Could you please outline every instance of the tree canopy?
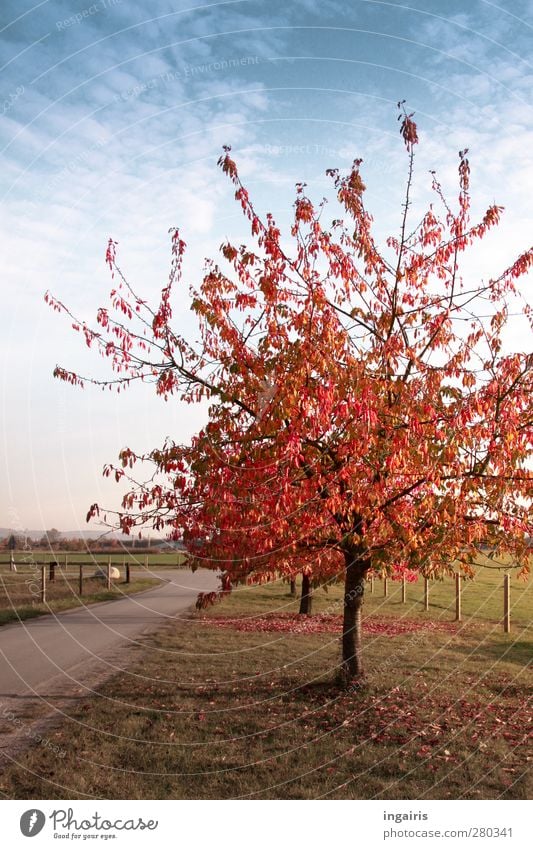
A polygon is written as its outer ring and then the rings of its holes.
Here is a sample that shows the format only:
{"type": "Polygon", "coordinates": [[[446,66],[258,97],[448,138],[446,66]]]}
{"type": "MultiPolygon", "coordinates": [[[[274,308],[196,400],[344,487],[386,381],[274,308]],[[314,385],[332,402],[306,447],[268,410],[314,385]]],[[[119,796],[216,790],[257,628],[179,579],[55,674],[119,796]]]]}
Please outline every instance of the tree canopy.
{"type": "MultiPolygon", "coordinates": [[[[411,221],[417,126],[400,103],[401,133],[407,154],[407,177],[397,234],[378,247],[366,206],[361,158],[347,172],[328,171],[342,214],[325,226],[326,206],[313,204],[304,184],[297,184],[291,233],[282,234],[272,215],[258,215],[227,146],[218,163],[235,186],[235,197],[249,222],[253,246],[222,243],[220,262],[208,261],[201,285],[191,291],[191,307],[201,331],[197,346],[172,329],[172,288],[180,284],[185,243],[178,229],[171,230],[172,260],[168,283],[154,309],[134,291],[117,263],[116,242],[109,240],[106,258],[114,280],[110,308],[99,308],[95,327],[77,320],[63,303],[46,293],[50,305],[71,315],[75,328],[111,362],[114,375],[101,383],[121,389],[136,380],[154,383],[157,394],[191,403],[210,400],[206,425],[187,446],[170,441],[141,457],[128,447],[104,473],[131,480],[116,522],[125,533],[147,524],[183,540],[198,562],[225,572],[225,586],[240,581],[263,581],[304,572],[318,584],[342,575],[345,584],[342,672],[347,680],[361,675],[360,624],[364,581],[369,569],[400,575],[470,572],[481,544],[488,545],[495,557],[508,553],[523,572],[527,570],[531,534],[533,350],[507,353],[501,343],[511,300],[520,297],[517,282],[533,265],[532,247],[486,282],[462,277],[461,256],[501,220],[502,207],[491,205],[481,220],[472,223],[468,150],[459,152],[457,201],[450,203],[432,172],[433,201],[418,221],[411,221]],[[141,460],[154,464],[153,476],[137,482],[132,469],[141,460]]],[[[87,379],[58,366],[55,376],[81,386],[87,379]]],[[[533,330],[533,311],[526,303],[522,309],[533,330]]],[[[89,518],[100,510],[93,504],[89,518]]]]}

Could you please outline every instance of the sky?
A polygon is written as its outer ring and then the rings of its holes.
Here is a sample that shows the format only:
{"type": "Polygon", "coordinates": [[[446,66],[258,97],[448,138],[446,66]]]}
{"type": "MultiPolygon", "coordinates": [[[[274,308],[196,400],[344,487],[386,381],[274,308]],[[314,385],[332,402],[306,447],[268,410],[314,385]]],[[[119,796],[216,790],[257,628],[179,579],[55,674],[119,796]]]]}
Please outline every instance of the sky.
{"type": "MultiPolygon", "coordinates": [[[[139,291],[155,300],[169,273],[169,227],[179,226],[188,246],[185,274],[186,283],[198,284],[205,256],[215,256],[222,240],[246,235],[229,183],[215,165],[223,144],[229,144],[257,207],[287,221],[297,181],[307,181],[309,194],[319,201],[329,188],[326,168],[348,168],[355,157],[362,157],[368,204],[381,237],[397,232],[406,161],[398,131],[396,103],[404,98],[416,116],[421,141],[416,160],[418,203],[423,201],[433,167],[447,189],[454,192],[458,149],[470,148],[474,210],[480,212],[494,201],[506,207],[502,225],[486,239],[465,270],[474,280],[493,275],[531,244],[533,168],[533,0],[414,0],[410,3],[375,0],[232,0],[204,3],[193,0],[99,0],[88,2],[2,0],[0,15],[0,145],[2,152],[0,199],[2,254],[0,528],[86,530],[85,515],[93,501],[115,509],[120,500],[118,487],[101,472],[125,445],[141,452],[161,444],[167,435],[184,442],[202,425],[204,410],[157,398],[151,387],[139,385],[122,396],[89,387],[82,391],[53,379],[55,364],[92,376],[106,376],[106,363],[91,355],[68,322],[43,303],[47,288],[88,322],[106,301],[111,283],[104,259],[108,237],[117,239],[120,265],[139,291]]],[[[180,290],[174,310],[178,330],[193,334],[186,285],[180,290]]],[[[519,346],[525,337],[519,316],[515,318],[507,344],[519,346]]],[[[531,278],[522,285],[531,303],[531,278]]]]}

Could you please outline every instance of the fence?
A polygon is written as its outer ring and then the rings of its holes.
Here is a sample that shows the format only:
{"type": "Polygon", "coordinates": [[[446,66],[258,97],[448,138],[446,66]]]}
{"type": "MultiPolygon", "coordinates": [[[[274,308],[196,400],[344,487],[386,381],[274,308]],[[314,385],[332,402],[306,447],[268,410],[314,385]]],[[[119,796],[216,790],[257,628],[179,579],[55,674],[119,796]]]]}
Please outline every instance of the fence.
{"type": "MultiPolygon", "coordinates": [[[[499,590],[503,611],[501,621],[504,633],[511,633],[511,582],[509,573],[504,573],[503,582],[499,590]]],[[[463,611],[462,606],[463,588],[465,577],[457,572],[454,576],[454,595],[455,621],[459,622],[463,621],[463,611]]],[[[384,599],[389,598],[390,590],[390,578],[385,575],[370,574],[366,580],[371,594],[375,594],[375,579],[379,580],[382,585],[384,599]]],[[[431,593],[432,579],[424,577],[422,603],[425,611],[429,611],[431,604],[431,593]]],[[[404,577],[401,581],[401,604],[408,604],[408,583],[404,577]]]]}
{"type": "Polygon", "coordinates": [[[128,558],[124,555],[121,562],[109,555],[106,562],[102,563],[102,559],[80,560],[74,555],[73,562],[69,563],[68,553],[61,558],[41,560],[23,558],[17,562],[11,551],[9,560],[0,565],[10,568],[7,575],[13,575],[13,578],[6,578],[0,573],[1,588],[9,601],[24,594],[24,589],[32,602],[46,603],[52,586],[59,588],[61,582],[71,590],[76,585],[78,595],[82,597],[87,580],[92,582],[91,589],[94,593],[94,580],[102,581],[106,589],[110,590],[117,577],[113,575],[113,569],[121,566],[126,584],[131,584],[132,568],[147,570],[158,567],[183,566],[178,556],[178,564],[171,564],[168,559],[164,561],[154,561],[145,554],[144,565],[135,556],[128,558]],[[90,568],[92,574],[88,574],[90,568]]]}

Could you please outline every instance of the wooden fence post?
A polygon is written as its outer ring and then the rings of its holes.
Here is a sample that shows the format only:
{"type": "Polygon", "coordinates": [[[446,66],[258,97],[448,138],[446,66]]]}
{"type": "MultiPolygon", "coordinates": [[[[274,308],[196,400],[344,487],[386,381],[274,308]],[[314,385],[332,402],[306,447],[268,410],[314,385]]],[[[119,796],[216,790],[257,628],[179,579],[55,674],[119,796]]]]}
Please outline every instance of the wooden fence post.
{"type": "Polygon", "coordinates": [[[145,561],[144,566],[145,564],[145,569],[148,570],[148,556],[149,555],[145,554],[145,561]]]}
{"type": "Polygon", "coordinates": [[[111,558],[109,555],[108,559],[106,577],[106,581],[107,589],[110,590],[111,588],[111,558]]]}
{"type": "Polygon", "coordinates": [[[84,564],[80,563],[79,568],[79,595],[82,596],[83,592],[83,565],[84,564]]]}
{"type": "Polygon", "coordinates": [[[124,559],[125,565],[126,579],[126,583],[129,584],[131,580],[130,569],[130,563],[128,559],[127,563],[125,557],[124,559]]]}
{"type": "Polygon", "coordinates": [[[508,573],[504,573],[504,612],[503,627],[505,633],[510,633],[511,628],[510,613],[511,609],[510,600],[510,577],[508,573]]]}
{"type": "Polygon", "coordinates": [[[388,579],[387,575],[384,575],[383,582],[383,596],[386,597],[388,596],[388,579]]]}
{"type": "Polygon", "coordinates": [[[374,592],[374,575],[372,574],[370,578],[370,591],[372,595],[374,592]]]}
{"type": "Polygon", "coordinates": [[[46,603],[46,564],[43,563],[41,566],[41,603],[46,603]]]}
{"type": "Polygon", "coordinates": [[[424,608],[426,611],[429,610],[429,580],[426,576],[424,579],[424,608]]]}
{"type": "Polygon", "coordinates": [[[459,622],[462,621],[461,602],[461,585],[462,580],[461,576],[458,572],[455,576],[455,620],[459,622]]]}
{"type": "Polygon", "coordinates": [[[402,579],[402,603],[405,604],[406,602],[406,580],[404,576],[402,579]]]}
{"type": "Polygon", "coordinates": [[[50,561],[49,564],[49,581],[51,582],[55,582],[55,570],[56,564],[57,566],[56,561],[50,561]]]}
{"type": "Polygon", "coordinates": [[[17,568],[15,563],[13,551],[11,551],[10,556],[10,571],[15,572],[17,572],[17,568]]]}

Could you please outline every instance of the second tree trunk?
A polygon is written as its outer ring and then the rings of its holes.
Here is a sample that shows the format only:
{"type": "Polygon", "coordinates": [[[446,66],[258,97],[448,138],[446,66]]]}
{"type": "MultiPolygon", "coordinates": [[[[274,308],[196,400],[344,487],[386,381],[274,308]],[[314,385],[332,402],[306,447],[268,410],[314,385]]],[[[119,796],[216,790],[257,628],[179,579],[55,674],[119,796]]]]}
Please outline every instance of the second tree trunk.
{"type": "Polygon", "coordinates": [[[303,574],[302,579],[300,606],[299,613],[310,615],[312,611],[312,590],[310,578],[308,575],[303,574]]]}

